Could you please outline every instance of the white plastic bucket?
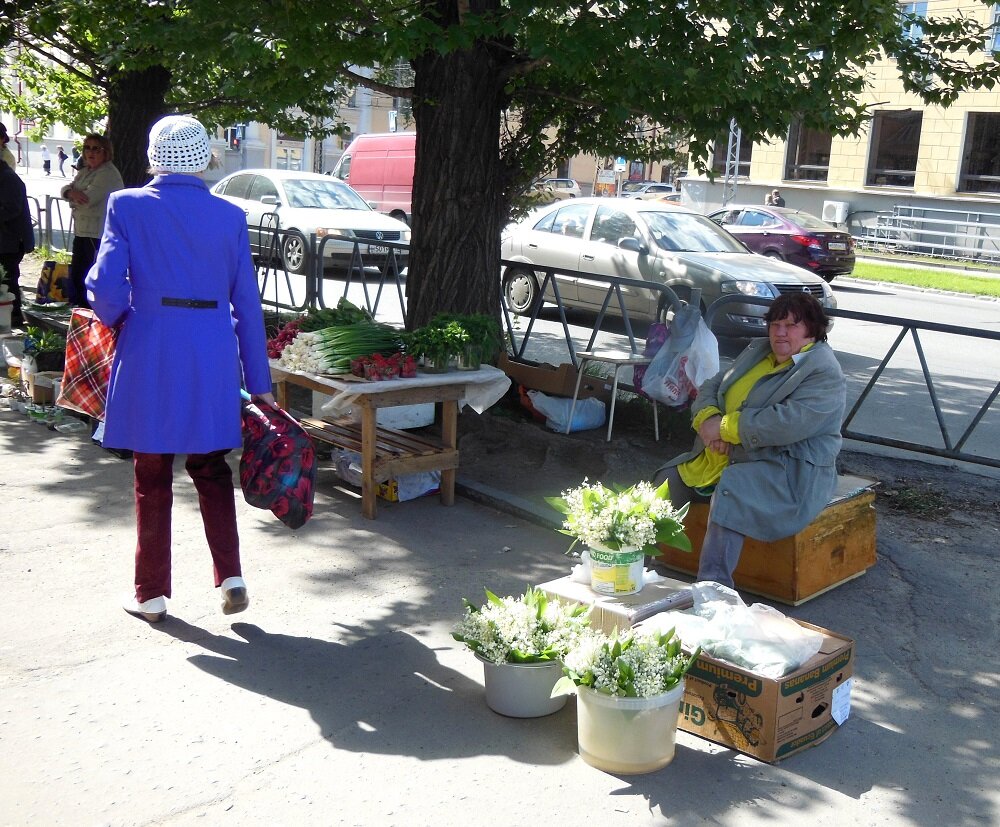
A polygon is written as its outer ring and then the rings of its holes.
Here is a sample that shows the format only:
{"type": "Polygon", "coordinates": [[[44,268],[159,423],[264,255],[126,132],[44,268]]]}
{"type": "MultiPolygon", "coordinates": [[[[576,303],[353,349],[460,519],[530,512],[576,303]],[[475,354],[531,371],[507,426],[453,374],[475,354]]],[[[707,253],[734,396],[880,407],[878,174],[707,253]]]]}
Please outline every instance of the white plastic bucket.
{"type": "Polygon", "coordinates": [[[551,697],[552,688],[562,675],[562,663],[557,661],[523,664],[496,664],[476,655],[483,662],[487,705],[494,711],[505,716],[522,718],[539,717],[555,713],[563,707],[568,699],[566,695],[551,697]]]}
{"type": "Polygon", "coordinates": [[[591,589],[598,594],[615,596],[633,594],[639,592],[643,586],[644,563],[644,552],[640,549],[630,549],[614,550],[590,547],[589,554],[591,589]]]}
{"type": "Polygon", "coordinates": [[[648,698],[629,698],[609,696],[583,686],[578,687],[578,747],[581,758],[592,766],[610,773],[635,774],[653,772],[669,764],[674,758],[680,707],[684,692],[684,680],[668,692],[648,698]]]}
{"type": "Polygon", "coordinates": [[[0,302],[0,333],[9,333],[12,328],[12,321],[13,300],[0,302]]]}

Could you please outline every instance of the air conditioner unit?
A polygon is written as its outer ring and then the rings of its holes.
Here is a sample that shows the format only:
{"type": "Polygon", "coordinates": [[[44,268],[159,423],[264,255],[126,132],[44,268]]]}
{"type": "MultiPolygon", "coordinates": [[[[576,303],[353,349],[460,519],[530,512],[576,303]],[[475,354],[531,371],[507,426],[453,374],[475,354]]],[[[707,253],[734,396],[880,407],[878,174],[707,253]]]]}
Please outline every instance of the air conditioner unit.
{"type": "Polygon", "coordinates": [[[835,224],[841,224],[846,222],[850,205],[848,202],[834,201],[823,201],[822,220],[828,223],[835,224]]]}

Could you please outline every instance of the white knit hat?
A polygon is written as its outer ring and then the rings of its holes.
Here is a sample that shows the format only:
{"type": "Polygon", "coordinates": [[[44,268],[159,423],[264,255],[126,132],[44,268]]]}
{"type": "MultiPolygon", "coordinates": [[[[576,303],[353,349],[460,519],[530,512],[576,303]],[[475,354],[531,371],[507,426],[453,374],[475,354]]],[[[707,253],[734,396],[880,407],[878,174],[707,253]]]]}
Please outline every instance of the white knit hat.
{"type": "Polygon", "coordinates": [[[209,137],[203,125],[193,117],[186,115],[171,115],[161,119],[154,124],[149,134],[148,158],[153,171],[170,173],[196,173],[204,171],[208,166],[211,156],[209,137]]]}

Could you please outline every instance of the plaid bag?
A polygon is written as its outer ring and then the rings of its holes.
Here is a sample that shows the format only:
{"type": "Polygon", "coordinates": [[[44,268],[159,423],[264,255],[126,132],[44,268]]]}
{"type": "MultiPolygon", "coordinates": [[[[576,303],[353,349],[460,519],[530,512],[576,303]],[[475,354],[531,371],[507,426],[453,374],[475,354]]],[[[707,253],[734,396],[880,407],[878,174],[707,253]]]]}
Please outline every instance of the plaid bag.
{"type": "Polygon", "coordinates": [[[91,309],[73,308],[67,336],[65,362],[60,394],[56,402],[58,406],[74,410],[99,420],[104,419],[108,386],[118,333],[117,329],[109,328],[99,321],[91,309]]]}
{"type": "Polygon", "coordinates": [[[282,409],[244,399],[242,410],[243,432],[243,450],[239,466],[241,487],[246,501],[252,506],[271,511],[279,520],[292,529],[300,528],[312,516],[316,473],[315,449],[311,439],[298,422],[282,409]]]}

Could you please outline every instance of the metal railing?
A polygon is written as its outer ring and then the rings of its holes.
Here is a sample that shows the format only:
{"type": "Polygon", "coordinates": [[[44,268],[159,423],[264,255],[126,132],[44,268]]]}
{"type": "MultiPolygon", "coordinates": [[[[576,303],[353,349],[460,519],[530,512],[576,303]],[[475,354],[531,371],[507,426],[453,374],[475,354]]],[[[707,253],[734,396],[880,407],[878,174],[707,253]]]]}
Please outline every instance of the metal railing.
{"type": "Polygon", "coordinates": [[[975,260],[993,262],[1000,261],[1000,214],[966,210],[952,210],[939,208],[898,205],[891,210],[871,213],[872,219],[855,221],[851,233],[860,248],[899,253],[906,253],[952,259],[975,260]]]}
{"type": "Polygon", "coordinates": [[[513,323],[511,310],[501,290],[501,304],[508,340],[511,344],[511,358],[523,361],[531,333],[545,302],[555,304],[570,359],[574,367],[578,367],[576,351],[556,275],[586,279],[588,283],[605,284],[604,295],[596,316],[587,345],[579,350],[591,351],[599,334],[603,329],[613,301],[617,312],[613,314],[622,323],[631,353],[639,355],[644,345],[636,340],[623,289],[639,290],[656,296],[657,317],[662,319],[668,310],[680,308],[685,302],[668,286],[641,280],[596,274],[551,267],[527,266],[522,262],[501,260],[502,268],[531,269],[535,275],[544,274],[539,285],[538,295],[541,299],[536,301],[527,317],[527,326],[518,343],[518,331],[513,323]]]}

